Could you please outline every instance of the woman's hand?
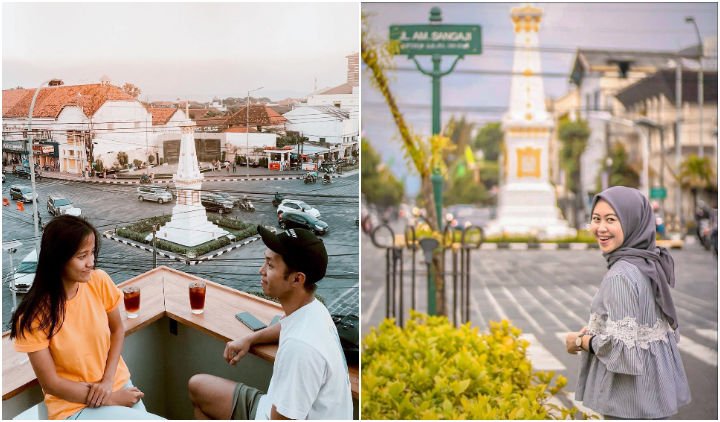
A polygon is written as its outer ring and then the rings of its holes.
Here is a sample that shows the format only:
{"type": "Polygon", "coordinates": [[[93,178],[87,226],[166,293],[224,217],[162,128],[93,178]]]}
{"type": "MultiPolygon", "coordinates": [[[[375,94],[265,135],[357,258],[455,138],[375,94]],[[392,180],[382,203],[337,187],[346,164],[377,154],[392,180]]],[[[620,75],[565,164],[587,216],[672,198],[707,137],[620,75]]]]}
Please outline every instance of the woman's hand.
{"type": "Polygon", "coordinates": [[[105,405],[112,405],[129,407],[133,406],[140,401],[140,399],[144,397],[144,393],[139,390],[138,388],[133,386],[116,391],[111,393],[108,401],[105,405]]]}
{"type": "Polygon", "coordinates": [[[97,383],[91,383],[90,388],[87,399],[85,404],[92,408],[100,407],[100,406],[104,405],[106,401],[109,397],[112,392],[112,380],[103,380],[97,383]]]}

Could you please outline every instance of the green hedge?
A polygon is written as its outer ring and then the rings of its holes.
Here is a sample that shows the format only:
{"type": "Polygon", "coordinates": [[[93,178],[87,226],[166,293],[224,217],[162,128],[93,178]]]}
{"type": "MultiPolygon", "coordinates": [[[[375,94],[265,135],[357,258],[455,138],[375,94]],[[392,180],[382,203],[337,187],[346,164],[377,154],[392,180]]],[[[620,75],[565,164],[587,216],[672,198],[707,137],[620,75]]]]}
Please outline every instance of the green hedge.
{"type": "MultiPolygon", "coordinates": [[[[170,252],[186,255],[194,253],[195,257],[199,257],[213,251],[229,245],[233,242],[226,237],[223,237],[201,244],[191,248],[161,239],[156,239],[156,245],[159,249],[170,252]]],[[[125,227],[118,227],[115,233],[119,236],[145,244],[149,243],[145,239],[152,231],[154,225],[163,225],[171,220],[171,216],[166,215],[144,219],[125,227]]],[[[210,221],[227,230],[236,237],[236,241],[252,236],[257,234],[257,229],[255,224],[248,223],[235,219],[223,217],[209,216],[210,221]]]]}
{"type": "Polygon", "coordinates": [[[484,334],[468,323],[457,328],[450,324],[446,317],[433,317],[413,311],[405,328],[397,327],[392,319],[386,319],[362,340],[362,353],[361,402],[363,419],[538,419],[565,418],[576,413],[578,409],[560,407],[549,402],[552,396],[560,392],[567,382],[565,378],[550,372],[534,371],[527,356],[528,342],[519,338],[520,330],[506,321],[490,323],[490,331],[484,334]]]}

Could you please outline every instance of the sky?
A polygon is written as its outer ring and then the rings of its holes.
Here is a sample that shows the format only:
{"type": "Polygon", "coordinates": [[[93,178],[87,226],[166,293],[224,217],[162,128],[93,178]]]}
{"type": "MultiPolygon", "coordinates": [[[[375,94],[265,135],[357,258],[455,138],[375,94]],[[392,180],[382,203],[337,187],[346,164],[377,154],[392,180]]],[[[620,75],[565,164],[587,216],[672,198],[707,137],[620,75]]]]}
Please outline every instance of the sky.
{"type": "Polygon", "coordinates": [[[105,74],[115,86],[129,81],[142,89],[141,99],[158,100],[190,99],[206,102],[214,97],[244,97],[249,89],[264,88],[250,95],[278,100],[288,97],[304,97],[317,88],[336,86],[346,81],[346,56],[359,51],[359,5],[354,3],[8,3],[2,2],[2,88],[7,89],[19,86],[30,88],[48,79],[59,78],[67,84],[97,83],[105,74]]]}
{"type": "MultiPolygon", "coordinates": [[[[685,16],[694,16],[702,37],[718,36],[717,3],[532,3],[544,10],[539,32],[542,72],[562,75],[543,77],[546,97],[558,98],[569,91],[568,78],[577,48],[596,48],[622,50],[675,51],[698,44],[693,26],[685,21],[685,16]]],[[[397,3],[391,4],[363,3],[361,12],[368,15],[372,34],[379,39],[387,39],[390,24],[427,24],[431,7],[441,7],[444,24],[472,24],[482,26],[482,55],[467,57],[459,62],[454,72],[441,80],[442,127],[452,116],[463,116],[480,127],[488,122],[499,121],[508,107],[510,92],[510,75],[460,74],[458,70],[488,70],[511,72],[513,50],[514,34],[509,11],[520,4],[500,3],[397,3]]],[[[402,154],[400,139],[382,96],[369,82],[368,74],[362,67],[362,134],[379,152],[394,173],[405,180],[407,196],[413,197],[419,189],[419,181],[408,168],[402,154]]],[[[389,73],[391,89],[404,116],[415,132],[427,136],[431,131],[431,78],[416,71],[412,61],[403,56],[396,56],[393,63],[398,70],[389,73]]],[[[451,58],[445,57],[442,68],[447,69],[451,63],[451,58]]],[[[420,63],[430,69],[429,60],[420,63]]]]}

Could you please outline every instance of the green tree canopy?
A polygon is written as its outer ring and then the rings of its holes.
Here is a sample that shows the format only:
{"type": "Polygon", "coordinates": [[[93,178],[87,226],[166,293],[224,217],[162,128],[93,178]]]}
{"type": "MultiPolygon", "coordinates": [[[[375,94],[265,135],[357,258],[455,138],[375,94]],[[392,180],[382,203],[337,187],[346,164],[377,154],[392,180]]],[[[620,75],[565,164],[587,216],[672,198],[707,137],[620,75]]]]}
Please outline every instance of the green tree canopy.
{"type": "Polygon", "coordinates": [[[382,208],[399,205],[404,195],[404,187],[401,181],[396,178],[388,168],[383,165],[380,155],[374,149],[367,140],[361,139],[361,171],[362,179],[361,190],[367,202],[382,208]]]}
{"type": "MultiPolygon", "coordinates": [[[[613,161],[608,169],[609,178],[608,181],[608,186],[624,186],[638,188],[640,184],[640,177],[638,172],[629,164],[627,151],[622,143],[616,143],[612,146],[608,157],[613,161]]],[[[597,190],[601,191],[601,176],[598,174],[597,183],[597,190]]]]}
{"type": "Polygon", "coordinates": [[[497,161],[504,136],[500,122],[492,122],[483,126],[477,134],[472,142],[472,146],[475,151],[479,149],[483,151],[485,160],[493,161],[497,161]]]}

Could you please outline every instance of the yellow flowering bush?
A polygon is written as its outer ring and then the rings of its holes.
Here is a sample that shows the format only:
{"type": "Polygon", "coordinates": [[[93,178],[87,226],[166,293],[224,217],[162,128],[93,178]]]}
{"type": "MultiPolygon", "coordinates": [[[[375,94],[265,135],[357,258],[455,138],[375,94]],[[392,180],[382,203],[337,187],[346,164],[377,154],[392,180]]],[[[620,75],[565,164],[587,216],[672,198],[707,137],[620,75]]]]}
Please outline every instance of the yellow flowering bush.
{"type": "Polygon", "coordinates": [[[507,321],[491,322],[489,333],[482,333],[468,323],[456,328],[450,324],[447,318],[430,316],[413,311],[405,328],[397,327],[392,319],[386,319],[362,340],[361,417],[367,419],[534,419],[566,418],[574,413],[576,408],[567,409],[549,403],[549,399],[563,388],[567,382],[566,378],[549,372],[533,371],[526,354],[528,342],[519,338],[521,331],[507,321]]]}

